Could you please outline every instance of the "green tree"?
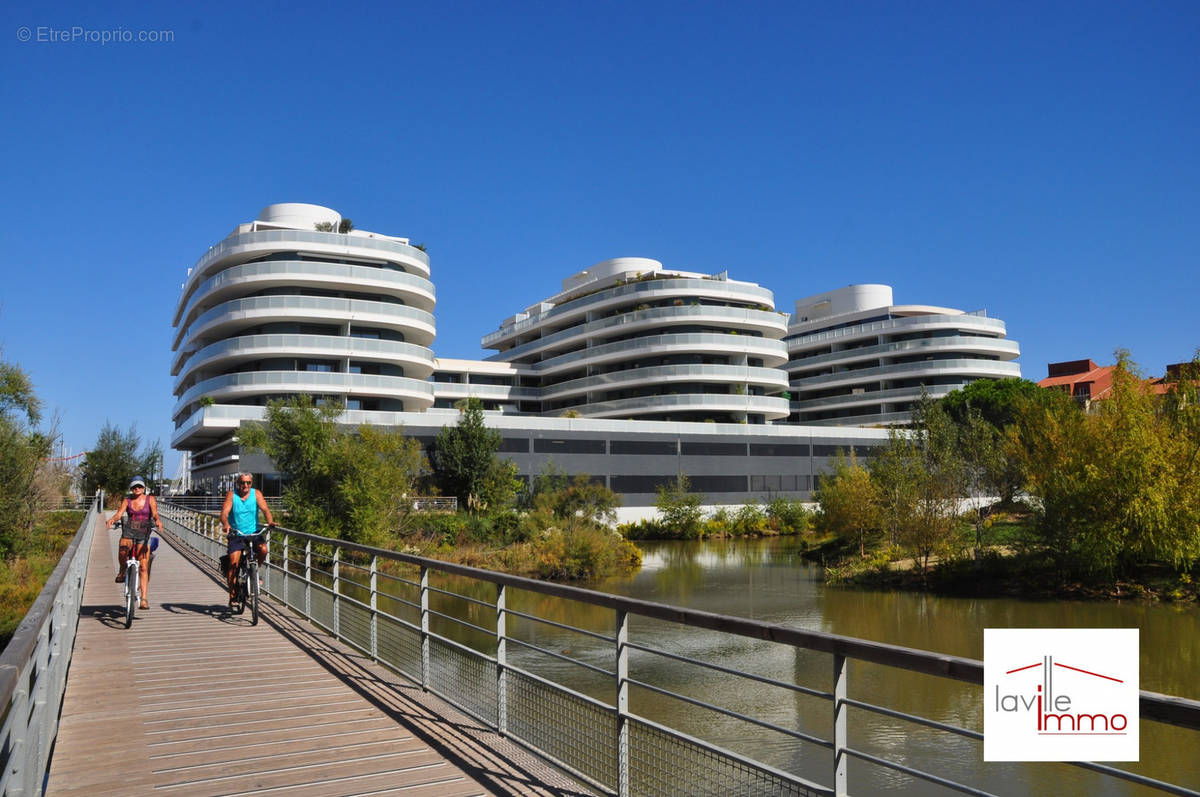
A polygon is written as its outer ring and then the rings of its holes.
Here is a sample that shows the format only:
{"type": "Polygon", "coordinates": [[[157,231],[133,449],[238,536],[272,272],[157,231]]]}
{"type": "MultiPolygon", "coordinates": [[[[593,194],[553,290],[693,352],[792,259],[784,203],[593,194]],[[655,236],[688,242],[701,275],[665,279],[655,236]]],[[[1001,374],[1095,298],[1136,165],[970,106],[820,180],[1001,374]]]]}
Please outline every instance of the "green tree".
{"type": "Polygon", "coordinates": [[[149,480],[156,473],[162,456],[161,444],[156,440],[142,448],[142,442],[134,424],[124,431],[106,421],[98,435],[97,440],[85,457],[81,469],[81,479],[84,494],[89,494],[100,487],[112,498],[124,495],[129,482],[135,474],[149,480]]]}
{"type": "Polygon", "coordinates": [[[954,423],[965,426],[971,411],[978,413],[981,418],[999,431],[1014,423],[1020,404],[1031,401],[1039,403],[1045,400],[1047,392],[1034,382],[1019,378],[998,379],[985,379],[977,380],[951,392],[940,400],[942,408],[954,423]]]}
{"type": "Polygon", "coordinates": [[[700,536],[702,528],[704,495],[690,491],[690,482],[686,474],[680,474],[674,482],[659,486],[655,503],[662,527],[673,536],[689,539],[694,539],[700,536]]]}
{"type": "Polygon", "coordinates": [[[1047,406],[1028,405],[1018,419],[1018,434],[1029,477],[1029,488],[1038,503],[1037,533],[1048,551],[1053,555],[1061,571],[1106,578],[1127,572],[1141,563],[1165,563],[1184,571],[1200,559],[1200,410],[1196,406],[1195,383],[1185,378],[1173,384],[1166,396],[1160,396],[1141,375],[1128,352],[1118,350],[1111,393],[1088,414],[1068,403],[1047,406]]]}
{"type": "Polygon", "coordinates": [[[37,501],[38,471],[50,449],[50,437],[37,431],[32,427],[40,421],[41,405],[28,374],[15,364],[0,361],[0,485],[4,486],[0,494],[0,556],[8,557],[32,531],[37,501]]]}
{"type": "Polygon", "coordinates": [[[620,498],[602,483],[594,481],[588,474],[576,474],[571,476],[559,470],[552,462],[532,481],[529,502],[530,507],[536,510],[546,510],[559,519],[580,518],[596,525],[608,525],[614,522],[616,517],[616,508],[620,506],[620,498]]]}
{"type": "Polygon", "coordinates": [[[290,522],[303,531],[373,545],[385,545],[389,534],[406,524],[416,483],[427,470],[417,442],[404,436],[401,430],[363,425],[353,432],[342,428],[336,423],[344,408],[336,403],[317,404],[310,395],[269,402],[264,424],[245,424],[238,433],[241,446],[265,451],[285,478],[284,502],[290,514],[290,522]]]}
{"type": "Polygon", "coordinates": [[[460,506],[475,511],[489,506],[496,508],[509,504],[515,497],[520,487],[514,463],[495,457],[502,441],[501,433],[485,426],[482,402],[473,396],[458,403],[459,417],[456,425],[443,427],[433,445],[432,464],[434,481],[443,493],[457,496],[460,506]]]}
{"type": "Polygon", "coordinates": [[[872,479],[869,471],[857,463],[853,455],[848,459],[839,452],[833,464],[833,472],[823,477],[816,495],[819,511],[818,523],[825,532],[857,540],[860,550],[860,556],[865,556],[866,539],[879,530],[882,513],[880,487],[872,479]]]}

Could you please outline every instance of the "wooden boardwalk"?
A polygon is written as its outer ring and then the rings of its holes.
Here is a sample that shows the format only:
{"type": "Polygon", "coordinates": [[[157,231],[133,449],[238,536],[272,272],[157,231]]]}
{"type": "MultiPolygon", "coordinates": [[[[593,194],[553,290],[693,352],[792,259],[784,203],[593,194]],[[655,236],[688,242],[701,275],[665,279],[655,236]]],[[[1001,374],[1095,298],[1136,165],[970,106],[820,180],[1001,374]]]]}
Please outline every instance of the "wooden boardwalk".
{"type": "Polygon", "coordinates": [[[440,701],[348,649],[276,605],[267,604],[258,627],[225,611],[226,594],[214,571],[188,551],[160,545],[152,572],[149,610],[138,614],[131,629],[123,628],[120,585],[114,584],[116,535],[99,524],[93,544],[75,650],[46,788],[47,795],[322,795],[583,795],[592,793],[440,701]]]}

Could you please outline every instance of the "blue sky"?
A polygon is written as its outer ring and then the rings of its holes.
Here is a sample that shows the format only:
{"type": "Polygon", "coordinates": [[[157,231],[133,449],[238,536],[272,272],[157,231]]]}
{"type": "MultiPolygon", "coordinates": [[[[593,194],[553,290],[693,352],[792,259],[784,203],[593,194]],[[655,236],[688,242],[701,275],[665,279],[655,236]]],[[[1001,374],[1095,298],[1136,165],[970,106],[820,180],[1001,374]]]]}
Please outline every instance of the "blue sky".
{"type": "Polygon", "coordinates": [[[168,445],[171,435],[170,322],[186,270],[213,244],[272,202],[310,202],[335,208],[361,227],[427,244],[438,294],[436,354],[446,357],[480,357],[479,339],[509,315],[558,290],[562,277],[612,256],[645,256],[688,271],[721,271],[771,288],[782,310],[803,296],[854,283],[891,283],[896,301],[983,310],[1006,321],[1027,378],[1042,378],[1048,362],[1086,357],[1110,363],[1114,348],[1127,347],[1150,374],[1190,357],[1199,343],[1197,261],[1200,243],[1200,6],[1193,2],[450,2],[413,4],[68,3],[10,10],[0,53],[5,117],[0,142],[8,154],[0,200],[5,258],[0,303],[2,356],[29,370],[48,409],[59,412],[66,450],[85,451],[106,420],[168,445]],[[71,42],[74,26],[93,39],[105,31],[170,31],[173,42],[71,42]]]}

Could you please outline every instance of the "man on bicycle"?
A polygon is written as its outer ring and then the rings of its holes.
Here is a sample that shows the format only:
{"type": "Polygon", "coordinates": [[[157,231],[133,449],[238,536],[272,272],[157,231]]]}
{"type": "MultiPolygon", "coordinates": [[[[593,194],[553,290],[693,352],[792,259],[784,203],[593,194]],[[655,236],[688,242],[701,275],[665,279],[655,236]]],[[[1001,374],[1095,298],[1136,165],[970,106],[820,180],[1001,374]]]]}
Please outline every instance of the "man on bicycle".
{"type": "MultiPolygon", "coordinates": [[[[229,564],[226,575],[230,593],[230,607],[236,602],[236,575],[242,554],[249,546],[249,538],[258,532],[258,512],[262,510],[268,527],[275,526],[271,512],[262,494],[253,488],[253,477],[249,472],[242,472],[235,477],[235,489],[227,493],[220,516],[223,530],[228,536],[227,549],[229,564]]],[[[254,553],[261,567],[267,554],[267,545],[261,538],[257,538],[254,553]]]]}

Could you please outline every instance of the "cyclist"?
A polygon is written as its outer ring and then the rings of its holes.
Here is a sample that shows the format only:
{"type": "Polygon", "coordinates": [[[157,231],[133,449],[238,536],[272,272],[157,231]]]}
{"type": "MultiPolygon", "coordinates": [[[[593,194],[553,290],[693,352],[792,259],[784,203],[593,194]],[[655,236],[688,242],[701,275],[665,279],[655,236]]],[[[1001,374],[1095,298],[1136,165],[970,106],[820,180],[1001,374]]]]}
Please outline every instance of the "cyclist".
{"type": "Polygon", "coordinates": [[[107,528],[111,529],[124,512],[128,514],[128,521],[123,527],[123,535],[119,542],[118,572],[115,579],[117,584],[125,581],[125,566],[131,549],[135,544],[139,546],[137,556],[139,563],[141,594],[140,609],[148,609],[149,556],[150,552],[148,542],[150,520],[154,522],[160,532],[164,529],[159,517],[155,498],[147,494],[145,480],[140,476],[134,476],[129,485],[130,495],[125,497],[117,511],[107,522],[107,528]]]}
{"type": "MultiPolygon", "coordinates": [[[[235,475],[235,489],[227,493],[220,516],[223,530],[228,536],[227,544],[228,568],[226,575],[230,594],[229,600],[231,608],[236,600],[236,575],[242,553],[250,545],[246,539],[257,532],[258,511],[262,510],[269,528],[275,525],[271,512],[261,493],[254,489],[252,473],[245,472],[235,475]]],[[[260,567],[266,559],[267,545],[259,538],[254,552],[260,567]]]]}

